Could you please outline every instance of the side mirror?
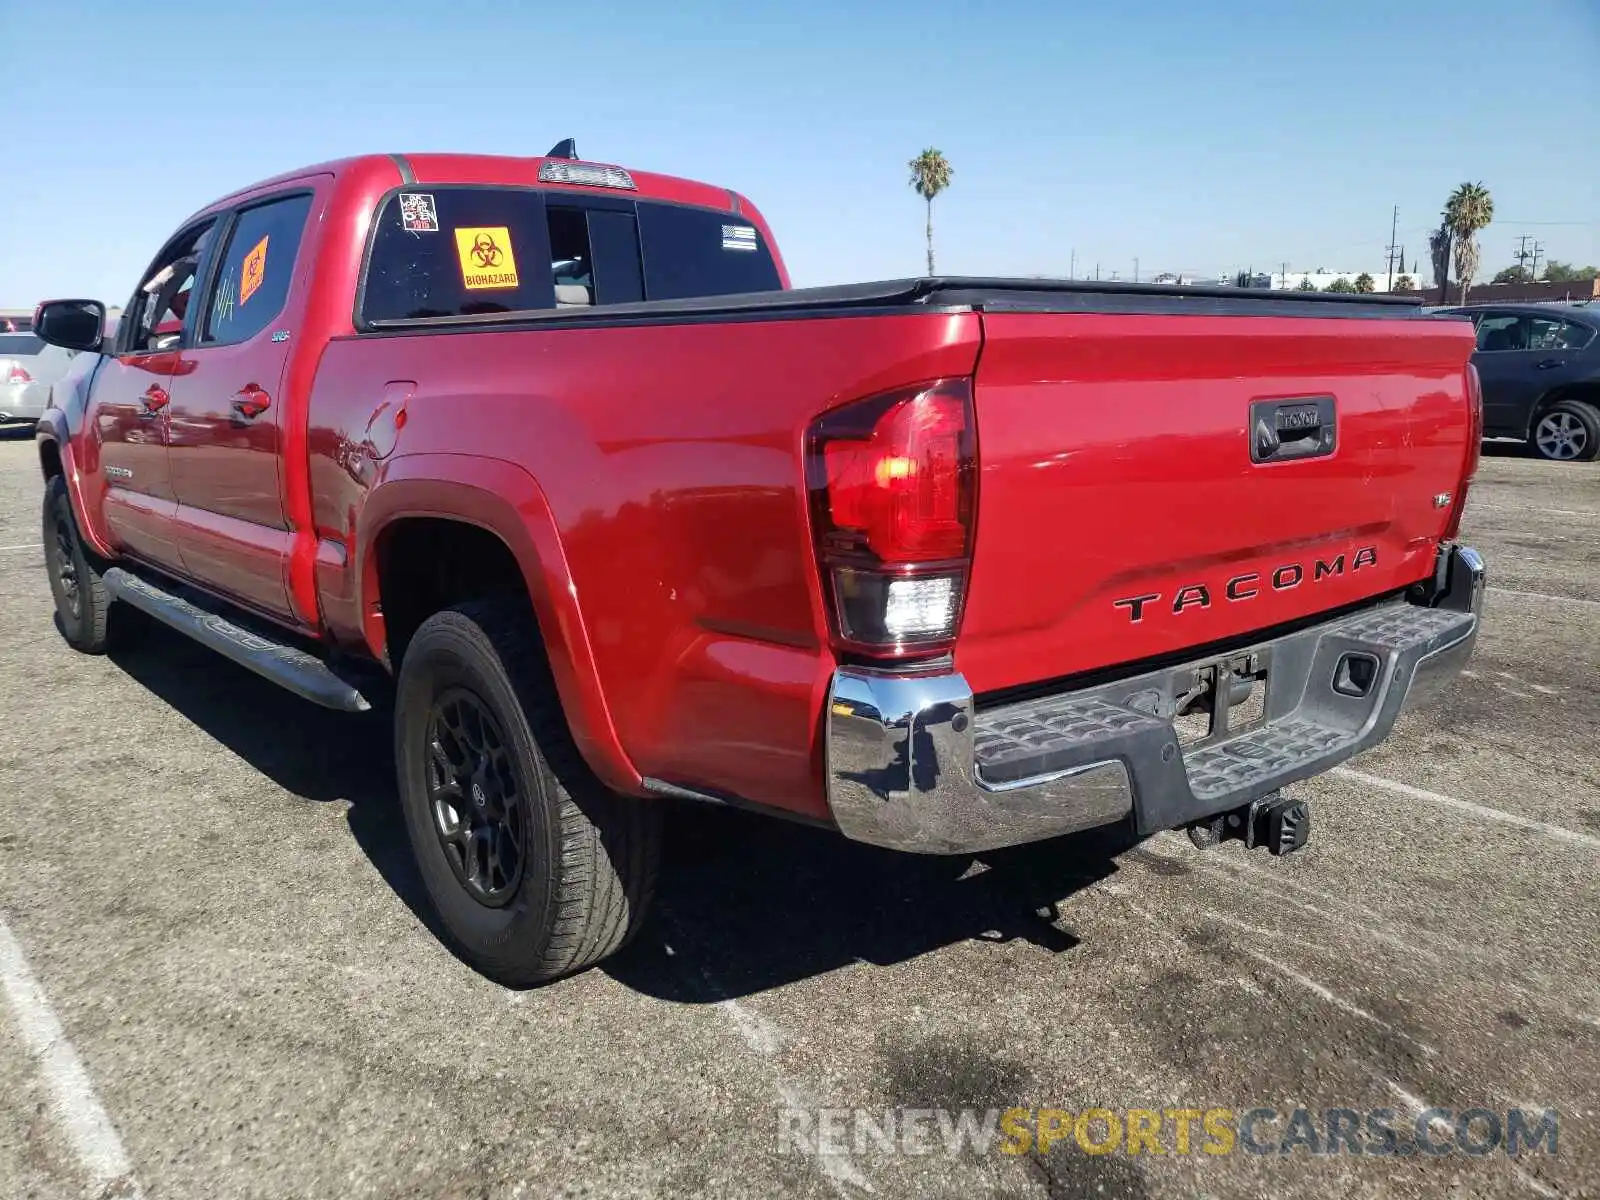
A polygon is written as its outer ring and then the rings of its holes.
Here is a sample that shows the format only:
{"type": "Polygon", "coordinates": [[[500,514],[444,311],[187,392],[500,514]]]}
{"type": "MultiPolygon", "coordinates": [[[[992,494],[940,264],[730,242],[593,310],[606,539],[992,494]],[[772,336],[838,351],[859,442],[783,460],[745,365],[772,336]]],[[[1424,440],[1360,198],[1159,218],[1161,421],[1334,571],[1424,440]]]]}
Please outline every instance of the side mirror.
{"type": "Polygon", "coordinates": [[[106,315],[105,305],[96,300],[70,299],[46,301],[38,306],[33,317],[33,331],[43,342],[74,351],[99,351],[102,346],[106,315]]]}

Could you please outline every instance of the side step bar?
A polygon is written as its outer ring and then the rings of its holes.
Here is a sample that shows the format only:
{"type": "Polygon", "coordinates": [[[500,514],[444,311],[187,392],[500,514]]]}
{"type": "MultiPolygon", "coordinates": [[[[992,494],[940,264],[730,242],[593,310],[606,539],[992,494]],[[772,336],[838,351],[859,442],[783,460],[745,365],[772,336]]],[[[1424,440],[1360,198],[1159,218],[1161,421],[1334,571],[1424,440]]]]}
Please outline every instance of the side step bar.
{"type": "Polygon", "coordinates": [[[113,596],[289,691],[324,707],[347,712],[363,712],[371,706],[358,689],[334,673],[325,662],[304,650],[250,630],[182,596],[166,590],[122,568],[113,567],[104,572],[104,584],[113,596]]]}

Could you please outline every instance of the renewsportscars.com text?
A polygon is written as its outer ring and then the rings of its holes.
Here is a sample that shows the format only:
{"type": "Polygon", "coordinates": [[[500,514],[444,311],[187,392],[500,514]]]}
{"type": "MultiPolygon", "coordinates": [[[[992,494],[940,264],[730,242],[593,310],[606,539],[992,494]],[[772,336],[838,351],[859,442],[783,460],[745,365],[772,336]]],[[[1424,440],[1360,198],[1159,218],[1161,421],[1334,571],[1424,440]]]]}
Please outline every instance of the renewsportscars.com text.
{"type": "Polygon", "coordinates": [[[1073,1147],[1086,1154],[1316,1155],[1421,1156],[1557,1153],[1560,1115],[1555,1111],[1428,1108],[1411,1119],[1391,1108],[1359,1109],[1345,1107],[1281,1109],[1262,1106],[1240,1110],[1221,1106],[1114,1110],[1100,1107],[1077,1110],[1023,1107],[978,1109],[897,1108],[873,1110],[836,1107],[778,1109],[779,1153],[929,1155],[1048,1153],[1058,1147],[1073,1147]]]}

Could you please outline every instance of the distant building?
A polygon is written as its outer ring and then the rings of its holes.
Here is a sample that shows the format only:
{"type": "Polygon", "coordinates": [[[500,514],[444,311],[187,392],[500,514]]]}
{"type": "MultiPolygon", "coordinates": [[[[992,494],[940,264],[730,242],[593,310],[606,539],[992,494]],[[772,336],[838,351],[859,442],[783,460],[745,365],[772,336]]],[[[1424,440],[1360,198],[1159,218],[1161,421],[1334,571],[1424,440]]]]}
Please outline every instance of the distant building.
{"type": "MultiPolygon", "coordinates": [[[[1388,284],[1390,271],[1386,264],[1375,268],[1365,268],[1354,270],[1330,270],[1323,268],[1307,271],[1291,271],[1287,273],[1258,273],[1252,276],[1251,287],[1260,289],[1289,290],[1302,289],[1307,281],[1318,290],[1325,291],[1329,285],[1342,278],[1353,284],[1358,276],[1365,273],[1372,277],[1376,291],[1384,291],[1388,284]]],[[[1234,286],[1241,272],[1235,271],[1220,277],[1216,282],[1223,286],[1234,286]]],[[[1409,274],[1419,290],[1423,285],[1416,272],[1408,271],[1403,274],[1409,274]]],[[[1394,278],[1398,280],[1403,273],[1396,268],[1394,278]]]]}

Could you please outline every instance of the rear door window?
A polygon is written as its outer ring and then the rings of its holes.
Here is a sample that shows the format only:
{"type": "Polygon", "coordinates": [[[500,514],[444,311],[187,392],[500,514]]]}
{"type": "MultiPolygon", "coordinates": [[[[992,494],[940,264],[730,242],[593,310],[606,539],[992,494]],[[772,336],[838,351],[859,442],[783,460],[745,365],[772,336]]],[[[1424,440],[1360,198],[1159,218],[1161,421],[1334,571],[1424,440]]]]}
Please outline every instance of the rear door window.
{"type": "Polygon", "coordinates": [[[200,344],[205,345],[233,344],[249,340],[268,326],[282,312],[293,277],[298,250],[313,199],[310,194],[297,194],[242,210],[234,223],[211,296],[200,344]]]}
{"type": "Polygon", "coordinates": [[[735,214],[646,201],[637,204],[639,229],[644,261],[646,291],[650,299],[677,299],[774,290],[781,287],[775,262],[758,229],[735,214]]]}
{"type": "Polygon", "coordinates": [[[532,190],[458,187],[430,189],[422,186],[390,195],[379,211],[360,303],[361,318],[368,323],[479,315],[548,308],[554,304],[549,239],[543,195],[532,190]]]}
{"type": "Polygon", "coordinates": [[[32,356],[40,352],[44,344],[38,337],[30,333],[0,334],[0,357],[32,356]]]}
{"type": "Polygon", "coordinates": [[[1574,350],[1583,349],[1595,332],[1588,327],[1575,322],[1552,317],[1531,317],[1530,348],[1545,350],[1574,350]]]}

